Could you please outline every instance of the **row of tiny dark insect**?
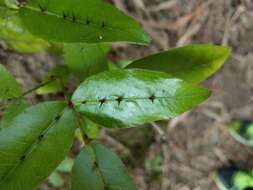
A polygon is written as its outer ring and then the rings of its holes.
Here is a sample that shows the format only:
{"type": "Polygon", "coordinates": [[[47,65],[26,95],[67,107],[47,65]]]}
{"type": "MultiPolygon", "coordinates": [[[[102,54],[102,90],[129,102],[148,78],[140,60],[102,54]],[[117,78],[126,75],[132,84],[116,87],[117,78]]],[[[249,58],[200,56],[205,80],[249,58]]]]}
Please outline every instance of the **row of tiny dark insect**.
{"type": "MultiPolygon", "coordinates": [[[[99,169],[99,165],[97,161],[96,160],[93,162],[93,165],[92,169],[94,170],[99,169]]],[[[106,182],[103,180],[104,186],[105,184],[104,190],[109,190],[109,188],[110,186],[104,183],[106,182]]]]}
{"type": "MultiPolygon", "coordinates": [[[[41,133],[43,134],[40,134],[37,138],[39,143],[40,142],[43,140],[45,134],[41,133]]],[[[59,115],[57,115],[54,120],[54,122],[58,122],[60,120],[61,116],[59,115]]],[[[21,161],[25,160],[27,155],[25,154],[21,156],[20,159],[21,161]]]]}
{"type": "MultiPolygon", "coordinates": [[[[73,14],[71,15],[64,12],[62,14],[63,19],[65,20],[69,18],[71,19],[73,23],[75,23],[77,19],[77,17],[73,14]]],[[[46,11],[47,9],[46,7],[39,5],[38,5],[42,13],[46,11]]],[[[86,24],[89,25],[90,25],[92,21],[90,20],[92,19],[87,18],[86,20],[86,24]]],[[[104,21],[102,21],[101,27],[104,28],[106,27],[106,25],[104,21]]]]}
{"type": "MultiPolygon", "coordinates": [[[[124,99],[124,96],[119,96],[114,100],[118,102],[118,104],[119,106],[124,99]]],[[[100,107],[105,104],[108,100],[105,98],[98,100],[99,104],[100,102],[100,107]]],[[[154,95],[151,95],[148,99],[154,103],[154,102],[156,98],[157,97],[153,94],[154,95]]],[[[83,104],[83,105],[89,102],[85,100],[80,103],[83,104]]]]}

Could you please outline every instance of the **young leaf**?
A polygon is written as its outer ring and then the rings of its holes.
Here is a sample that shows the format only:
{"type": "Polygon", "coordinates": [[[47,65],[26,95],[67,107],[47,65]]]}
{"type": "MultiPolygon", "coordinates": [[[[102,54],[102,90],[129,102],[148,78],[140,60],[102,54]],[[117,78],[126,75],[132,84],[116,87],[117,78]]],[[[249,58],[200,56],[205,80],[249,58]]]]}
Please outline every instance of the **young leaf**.
{"type": "Polygon", "coordinates": [[[48,84],[38,89],[37,89],[36,93],[41,95],[45,94],[54,93],[60,91],[64,89],[64,86],[67,82],[69,78],[69,72],[68,68],[64,65],[57,65],[57,66],[48,72],[44,78],[42,83],[47,83],[48,81],[48,84]],[[53,82],[50,82],[51,81],[53,82]]]}
{"type": "Polygon", "coordinates": [[[77,110],[82,113],[91,120],[106,127],[117,128],[131,127],[153,121],[174,117],[184,112],[189,110],[209,97],[210,94],[208,90],[200,87],[188,84],[180,80],[171,77],[165,73],[156,72],[145,70],[111,70],[99,74],[86,79],[80,86],[73,95],[72,100],[77,110]]]}
{"type": "Polygon", "coordinates": [[[92,75],[103,71],[108,70],[107,58],[107,54],[110,48],[110,45],[106,44],[80,44],[76,43],[78,44],[65,44],[64,47],[64,58],[65,64],[69,67],[70,71],[74,73],[80,80],[83,80],[88,77],[92,75]]]}
{"type": "Polygon", "coordinates": [[[62,176],[57,172],[53,172],[49,177],[48,180],[51,186],[52,185],[54,187],[58,187],[58,188],[63,186],[64,184],[64,180],[62,176]]]}
{"type": "Polygon", "coordinates": [[[19,85],[16,81],[15,79],[7,70],[1,63],[0,65],[0,101],[1,99],[14,98],[20,96],[22,93],[21,89],[19,85]]]}
{"type": "Polygon", "coordinates": [[[86,118],[82,117],[82,119],[81,117],[79,121],[80,123],[80,127],[85,134],[91,139],[98,139],[101,126],[96,123],[95,123],[90,120],[86,118]]]}
{"type": "Polygon", "coordinates": [[[198,83],[204,80],[209,77],[219,69],[224,63],[230,55],[230,49],[225,47],[210,45],[190,45],[184,47],[172,49],[171,50],[149,56],[145,58],[133,62],[126,68],[140,68],[166,72],[177,78],[179,78],[192,83],[198,83]]]}
{"type": "Polygon", "coordinates": [[[112,190],[116,189],[125,190],[138,190],[127,173],[124,165],[117,155],[98,143],[94,143],[85,147],[80,153],[75,162],[73,169],[71,182],[72,186],[72,190],[101,190],[108,189],[112,190]]]}
{"type": "Polygon", "coordinates": [[[35,52],[47,50],[50,51],[52,47],[51,44],[41,39],[35,37],[28,32],[26,28],[24,28],[16,11],[4,10],[0,10],[0,15],[2,15],[2,17],[0,17],[0,39],[2,39],[6,41],[10,48],[12,48],[18,51],[26,53],[27,52],[35,52]]]}
{"type": "Polygon", "coordinates": [[[74,43],[79,42],[93,43],[102,42],[125,41],[140,43],[148,43],[150,40],[148,36],[136,21],[102,0],[28,0],[26,5],[20,11],[20,16],[23,22],[32,33],[46,39],[61,42],[74,43]]]}
{"type": "Polygon", "coordinates": [[[13,9],[18,9],[18,4],[17,0],[4,0],[7,7],[13,9]]]}
{"type": "Polygon", "coordinates": [[[58,166],[65,157],[71,145],[74,135],[74,114],[64,106],[67,105],[63,102],[46,102],[31,107],[25,110],[11,122],[11,126],[2,130],[0,134],[0,190],[32,190],[38,186],[40,182],[50,175],[53,170],[58,166]]]}
{"type": "Polygon", "coordinates": [[[17,99],[19,100],[13,100],[7,107],[3,114],[2,121],[1,119],[0,126],[0,130],[2,129],[10,126],[10,124],[14,118],[27,108],[30,107],[31,103],[26,100],[22,99],[17,99]]]}

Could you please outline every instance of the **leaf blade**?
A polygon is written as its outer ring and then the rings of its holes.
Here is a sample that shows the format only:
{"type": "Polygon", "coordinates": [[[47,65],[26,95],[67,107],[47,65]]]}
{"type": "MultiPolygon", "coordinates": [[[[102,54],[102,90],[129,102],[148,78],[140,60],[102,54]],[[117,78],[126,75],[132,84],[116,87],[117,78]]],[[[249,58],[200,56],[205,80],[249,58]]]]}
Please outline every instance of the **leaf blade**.
{"type": "Polygon", "coordinates": [[[44,1],[42,0],[30,0],[25,7],[21,8],[20,13],[21,18],[30,31],[34,34],[47,39],[62,42],[74,43],[79,42],[95,43],[100,42],[127,41],[139,43],[145,43],[149,42],[149,38],[140,26],[132,19],[109,4],[104,2],[101,0],[74,0],[70,1],[66,0],[61,1],[57,0],[44,1]]]}
{"type": "Polygon", "coordinates": [[[101,145],[96,143],[92,143],[82,150],[76,160],[73,168],[72,179],[72,190],[98,190],[107,188],[110,189],[133,190],[137,190],[136,186],[133,183],[126,170],[124,165],[117,155],[109,150],[105,147],[101,145]]]}
{"type": "Polygon", "coordinates": [[[65,64],[69,67],[70,71],[76,75],[80,80],[83,80],[88,77],[92,75],[103,71],[108,70],[107,57],[107,53],[109,50],[110,46],[107,44],[65,44],[64,47],[64,60],[65,64]]]}
{"type": "Polygon", "coordinates": [[[73,139],[74,133],[74,117],[72,111],[66,110],[64,102],[46,102],[31,107],[27,109],[21,114],[16,117],[12,123],[12,126],[2,130],[0,134],[0,159],[1,163],[0,168],[0,189],[21,190],[25,189],[28,190],[32,190],[54,170],[60,163],[64,159],[73,139]]]}
{"type": "Polygon", "coordinates": [[[15,100],[8,105],[3,114],[3,116],[0,123],[0,131],[3,128],[9,127],[13,119],[23,111],[27,108],[30,107],[31,103],[26,100],[22,99],[18,100],[15,100]]]}
{"type": "Polygon", "coordinates": [[[111,70],[99,74],[89,78],[81,84],[72,97],[72,101],[78,111],[82,113],[91,120],[103,126],[111,128],[120,128],[131,127],[158,120],[174,117],[192,108],[206,99],[210,94],[208,90],[197,86],[188,84],[178,79],[172,78],[165,73],[156,72],[145,70],[111,70]]]}
{"type": "Polygon", "coordinates": [[[0,99],[4,98],[14,98],[20,96],[22,93],[21,88],[18,83],[17,83],[15,79],[9,72],[1,63],[0,66],[0,99]]]}
{"type": "Polygon", "coordinates": [[[166,72],[174,76],[174,77],[182,79],[188,82],[194,83],[198,83],[204,80],[209,77],[219,69],[225,62],[228,58],[230,54],[231,50],[228,48],[220,46],[216,46],[207,44],[203,44],[201,45],[191,45],[179,48],[175,48],[161,53],[155,54],[133,62],[126,67],[129,68],[139,68],[152,70],[166,72]]]}

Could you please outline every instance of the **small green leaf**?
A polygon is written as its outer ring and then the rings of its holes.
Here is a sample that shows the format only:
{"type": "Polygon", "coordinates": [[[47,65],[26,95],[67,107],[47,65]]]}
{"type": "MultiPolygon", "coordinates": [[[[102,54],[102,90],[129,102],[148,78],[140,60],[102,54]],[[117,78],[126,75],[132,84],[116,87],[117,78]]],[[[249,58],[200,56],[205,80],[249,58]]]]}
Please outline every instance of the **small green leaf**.
{"type": "Polygon", "coordinates": [[[38,89],[37,89],[36,93],[41,95],[45,94],[54,93],[60,91],[64,89],[64,86],[67,82],[69,78],[69,72],[68,68],[64,65],[57,65],[57,66],[48,72],[44,78],[42,82],[43,83],[48,83],[48,84],[38,89]],[[51,82],[48,81],[53,81],[51,82]]]}
{"type": "Polygon", "coordinates": [[[116,8],[102,0],[32,0],[28,0],[26,6],[20,9],[20,16],[23,22],[32,33],[46,39],[60,42],[75,43],[85,42],[86,43],[108,42],[121,41],[126,41],[140,43],[148,43],[150,40],[148,36],[137,22],[116,8]]]}
{"type": "Polygon", "coordinates": [[[219,168],[214,177],[214,179],[218,187],[222,190],[249,190],[253,188],[253,172],[249,170],[243,170],[232,166],[232,167],[219,168]]]}
{"type": "Polygon", "coordinates": [[[7,7],[13,9],[18,9],[18,4],[17,0],[4,0],[7,7]]]}
{"type": "Polygon", "coordinates": [[[127,173],[124,165],[117,155],[98,143],[94,143],[85,147],[79,154],[76,160],[73,168],[71,184],[72,184],[72,190],[102,190],[106,189],[113,190],[138,190],[127,173]]]}
{"type": "Polygon", "coordinates": [[[15,79],[1,63],[0,65],[0,101],[1,99],[10,98],[14,98],[20,96],[22,93],[21,87],[19,85],[16,81],[15,79]]]}
{"type": "Polygon", "coordinates": [[[103,126],[111,128],[118,128],[131,127],[158,120],[174,117],[192,108],[208,98],[210,94],[208,90],[200,87],[188,84],[178,79],[173,78],[165,73],[149,71],[150,70],[140,70],[113,70],[104,72],[89,78],[81,84],[72,97],[72,101],[76,108],[76,110],[82,113],[91,120],[103,126]]]}
{"type": "Polygon", "coordinates": [[[179,78],[192,83],[198,83],[204,80],[209,77],[219,69],[229,57],[231,50],[225,47],[210,45],[190,45],[184,47],[172,49],[168,51],[152,55],[142,59],[134,61],[134,62],[127,66],[127,68],[140,68],[159,71],[166,72],[177,78],[179,78]]]}
{"type": "Polygon", "coordinates": [[[60,172],[71,172],[74,162],[73,159],[67,157],[66,159],[65,157],[65,161],[64,159],[59,166],[58,166],[56,170],[60,172]]]}
{"type": "Polygon", "coordinates": [[[57,167],[66,156],[74,137],[74,126],[75,122],[73,113],[65,107],[67,105],[63,102],[45,102],[26,109],[13,120],[10,127],[1,130],[0,137],[0,190],[33,190],[46,178],[51,174],[53,170],[57,167]]]}
{"type": "Polygon", "coordinates": [[[106,44],[80,44],[76,43],[78,44],[65,44],[64,47],[64,58],[65,64],[69,67],[70,71],[74,73],[80,80],[83,80],[88,77],[94,74],[96,74],[103,71],[108,70],[107,59],[107,54],[110,48],[110,45],[106,44]]]}
{"type": "Polygon", "coordinates": [[[14,100],[8,105],[3,114],[2,121],[1,119],[0,125],[0,129],[10,127],[10,125],[13,119],[23,111],[27,108],[31,106],[31,103],[26,100],[22,99],[17,99],[19,100],[14,100]]]}
{"type": "Polygon", "coordinates": [[[60,187],[64,185],[64,180],[59,173],[55,172],[54,172],[49,176],[48,180],[50,184],[54,187],[60,187]]]}
{"type": "Polygon", "coordinates": [[[99,136],[99,134],[101,126],[96,123],[95,123],[90,120],[86,118],[82,117],[81,119],[80,117],[80,126],[83,132],[91,139],[97,139],[99,136]]]}
{"type": "Polygon", "coordinates": [[[241,143],[249,146],[253,146],[253,122],[249,120],[238,120],[233,122],[229,125],[229,129],[230,133],[237,141],[241,143]]]}

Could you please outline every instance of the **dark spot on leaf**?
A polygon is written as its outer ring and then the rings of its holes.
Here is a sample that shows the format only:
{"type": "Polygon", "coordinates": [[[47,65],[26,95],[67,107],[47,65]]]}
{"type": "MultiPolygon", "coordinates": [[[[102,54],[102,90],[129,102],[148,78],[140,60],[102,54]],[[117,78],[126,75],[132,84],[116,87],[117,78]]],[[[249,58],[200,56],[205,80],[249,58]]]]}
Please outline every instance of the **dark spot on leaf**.
{"type": "Polygon", "coordinates": [[[85,100],[80,103],[82,104],[86,104],[88,102],[85,100]]]}
{"type": "Polygon", "coordinates": [[[124,98],[123,96],[119,96],[116,100],[118,103],[118,105],[120,105],[124,98]]]}
{"type": "Polygon", "coordinates": [[[56,78],[56,76],[54,75],[50,75],[50,79],[52,80],[56,78]]]}
{"type": "Polygon", "coordinates": [[[100,100],[99,99],[100,104],[100,108],[103,104],[105,104],[107,100],[108,99],[104,98],[100,100]]]}
{"type": "Polygon", "coordinates": [[[102,28],[105,28],[106,25],[104,21],[102,23],[102,28]]]}
{"type": "Polygon", "coordinates": [[[20,158],[21,161],[25,160],[26,156],[27,155],[22,155],[20,158]]]}
{"type": "Polygon", "coordinates": [[[63,13],[63,19],[66,19],[67,17],[67,15],[64,11],[63,13]]]}
{"type": "Polygon", "coordinates": [[[76,18],[74,14],[72,17],[72,21],[75,22],[76,20],[76,18]]]}
{"type": "Polygon", "coordinates": [[[94,161],[93,166],[93,170],[99,168],[99,166],[97,162],[98,161],[94,161]]]}
{"type": "Polygon", "coordinates": [[[56,121],[59,121],[61,117],[60,115],[57,115],[55,118],[56,121]]]}
{"type": "Polygon", "coordinates": [[[39,7],[42,13],[46,11],[46,8],[40,5],[39,6],[39,7]]]}
{"type": "Polygon", "coordinates": [[[91,21],[88,17],[86,20],[86,24],[88,25],[92,22],[91,21]]]}
{"type": "Polygon", "coordinates": [[[44,134],[40,134],[38,137],[39,142],[40,141],[44,138],[44,134]]]}
{"type": "Polygon", "coordinates": [[[153,102],[151,103],[155,103],[154,102],[156,98],[156,97],[153,93],[153,95],[148,98],[153,102]]]}
{"type": "Polygon", "coordinates": [[[9,102],[13,100],[10,98],[7,99],[8,103],[9,102]]]}

